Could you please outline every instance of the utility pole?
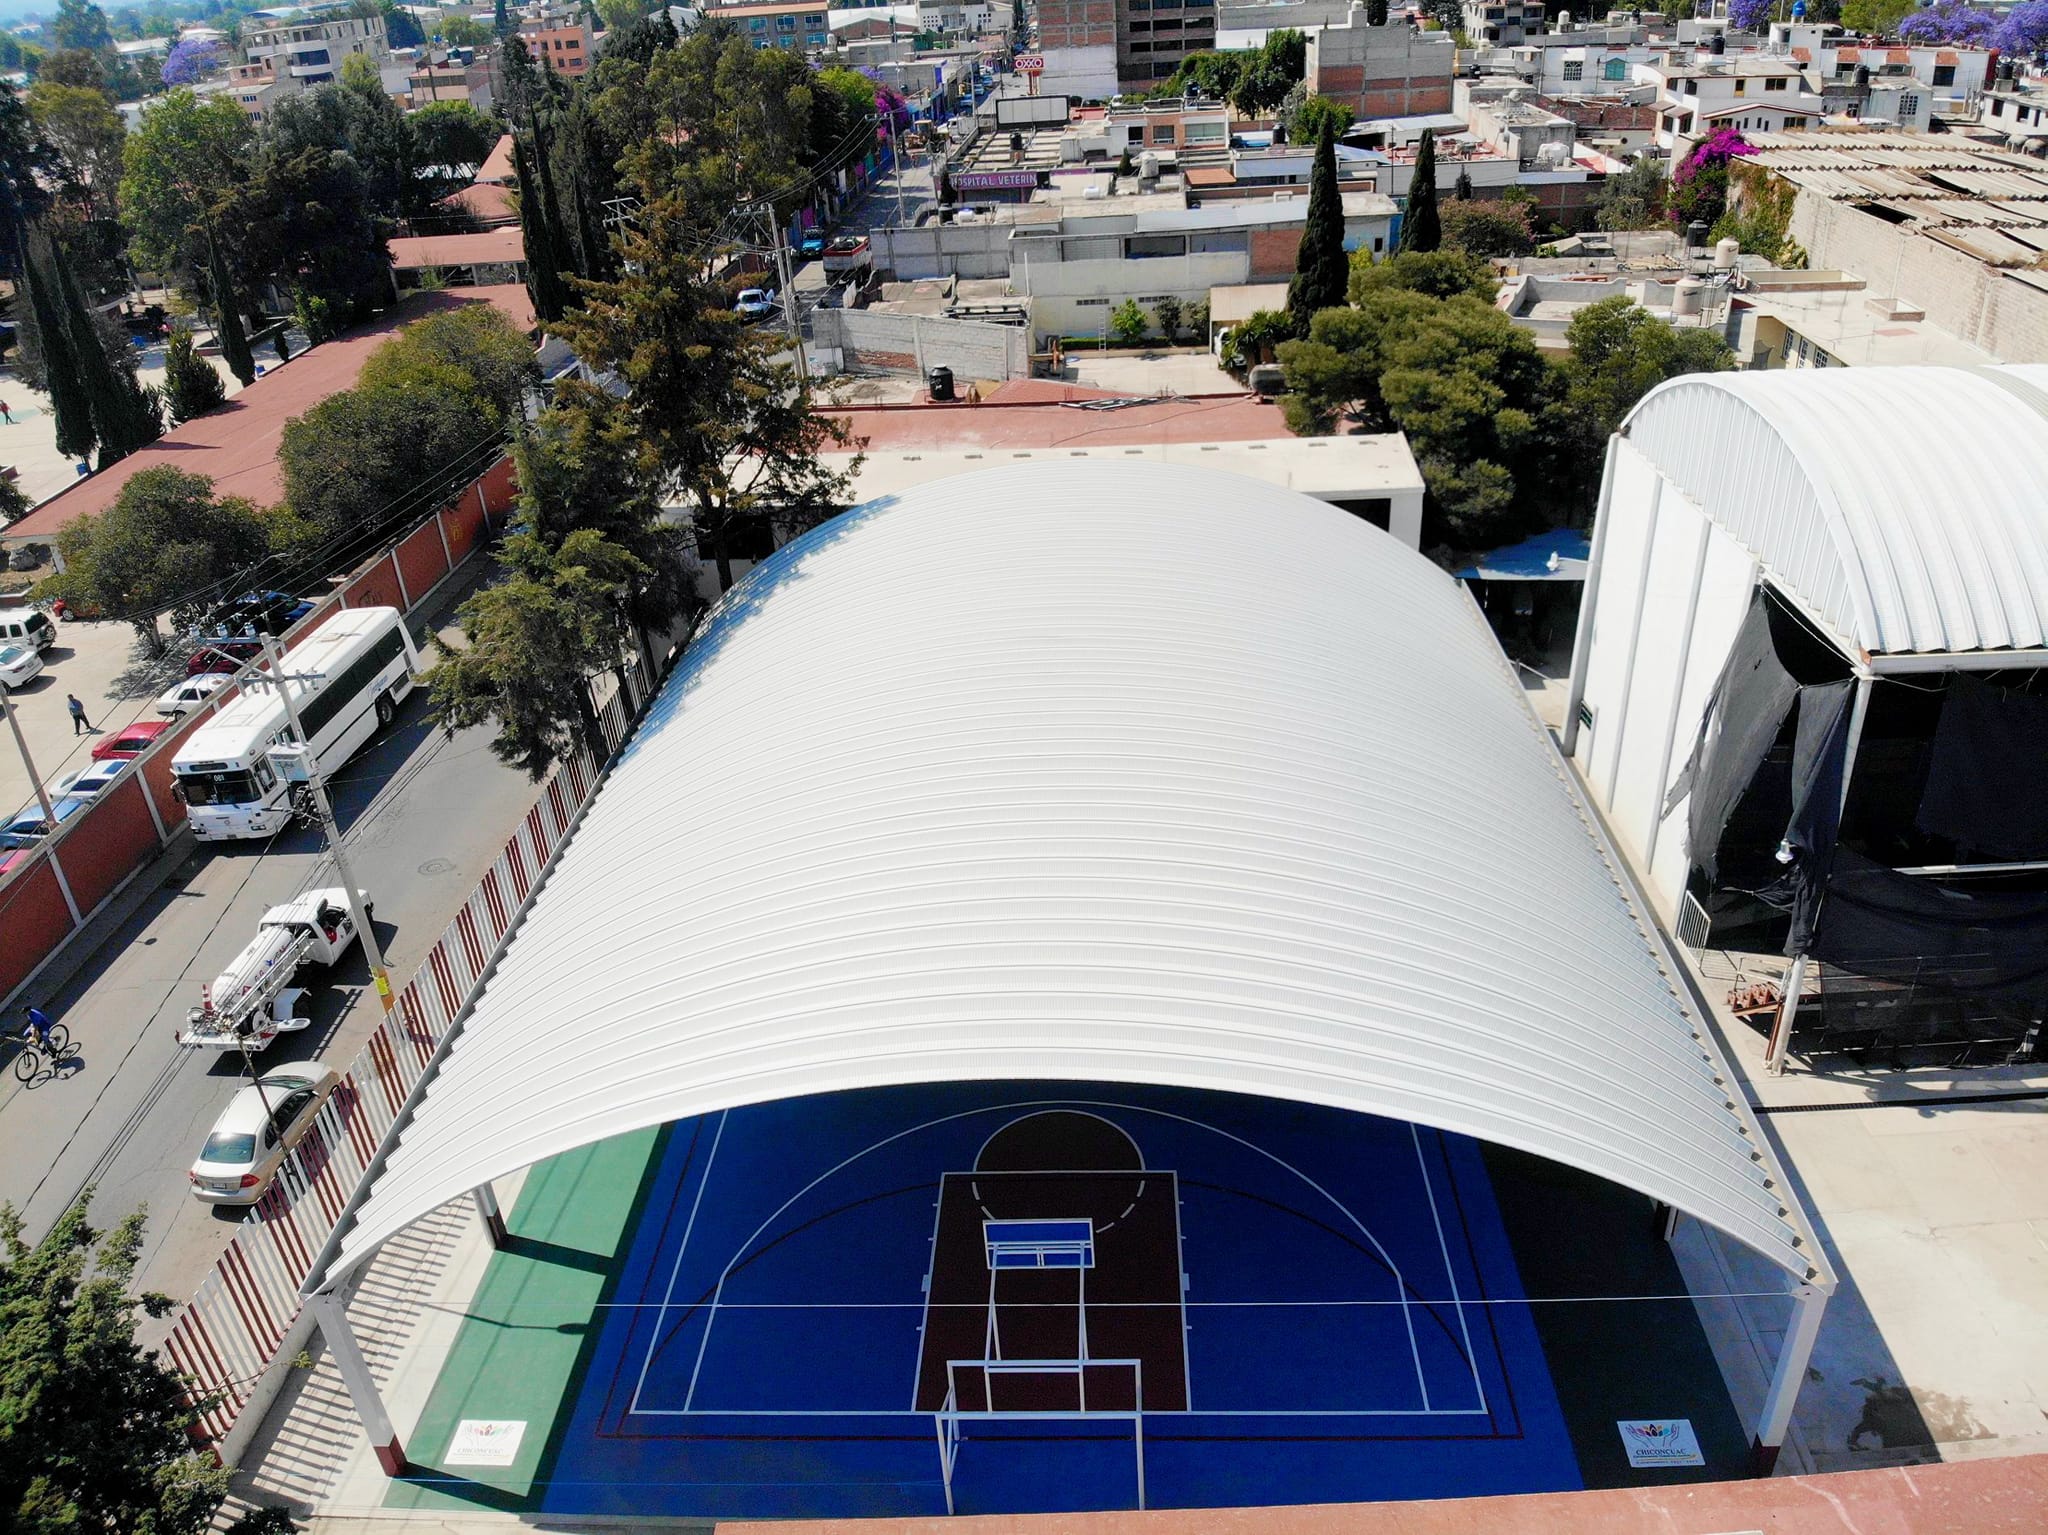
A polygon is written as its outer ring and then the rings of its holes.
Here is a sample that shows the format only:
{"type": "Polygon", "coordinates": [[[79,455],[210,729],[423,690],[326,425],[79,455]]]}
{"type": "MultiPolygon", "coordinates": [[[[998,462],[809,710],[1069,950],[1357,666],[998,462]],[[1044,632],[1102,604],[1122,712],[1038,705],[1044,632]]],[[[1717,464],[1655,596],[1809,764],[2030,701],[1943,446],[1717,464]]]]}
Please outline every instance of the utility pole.
{"type": "Polygon", "coordinates": [[[15,713],[10,688],[0,683],[0,708],[4,710],[29,778],[34,787],[50,832],[55,833],[57,822],[52,803],[33,760],[15,713]]]}
{"type": "Polygon", "coordinates": [[[304,731],[289,690],[282,649],[274,635],[265,634],[264,646],[270,665],[270,679],[279,691],[292,735],[305,750],[308,788],[321,829],[341,880],[351,916],[357,930],[384,1011],[389,1016],[396,1004],[380,946],[345,856],[342,838],[336,826],[309,738],[304,731]]]}
{"type": "Polygon", "coordinates": [[[789,247],[777,223],[774,211],[771,205],[763,210],[773,244],[785,324],[795,353],[797,373],[802,382],[808,386],[809,378],[805,345],[789,247]]]}
{"type": "Polygon", "coordinates": [[[904,201],[903,177],[905,168],[894,118],[893,109],[885,109],[885,122],[892,154],[892,170],[900,227],[908,227],[909,223],[904,201]]]}

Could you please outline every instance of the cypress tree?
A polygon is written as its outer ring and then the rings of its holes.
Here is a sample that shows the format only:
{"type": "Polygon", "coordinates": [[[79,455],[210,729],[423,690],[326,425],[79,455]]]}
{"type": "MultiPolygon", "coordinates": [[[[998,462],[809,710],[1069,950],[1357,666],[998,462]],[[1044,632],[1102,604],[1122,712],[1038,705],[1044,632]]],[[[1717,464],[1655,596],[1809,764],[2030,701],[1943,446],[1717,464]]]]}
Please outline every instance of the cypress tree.
{"type": "Polygon", "coordinates": [[[1350,266],[1344,247],[1344,221],[1336,165],[1332,125],[1326,117],[1319,132],[1313,164],[1309,202],[1294,275],[1289,285],[1288,310],[1297,334],[1305,337],[1315,312],[1340,306],[1346,302],[1350,266]]]}
{"type": "Polygon", "coordinates": [[[524,137],[514,136],[514,156],[523,243],[527,268],[527,285],[537,318],[546,323],[560,319],[569,297],[561,275],[558,243],[554,231],[554,212],[551,180],[545,179],[545,142],[529,145],[524,137]]]}
{"type": "Polygon", "coordinates": [[[215,241],[209,237],[209,261],[208,278],[217,311],[217,333],[224,360],[233,374],[245,388],[256,377],[253,357],[239,311],[230,273],[215,241]]]}
{"type": "Polygon", "coordinates": [[[494,31],[499,38],[505,37],[513,30],[508,11],[507,0],[495,0],[494,11],[494,31]]]}
{"type": "Polygon", "coordinates": [[[1442,242],[1436,179],[1434,129],[1425,129],[1422,134],[1396,252],[1431,252],[1437,250],[1442,242]]]}
{"type": "Polygon", "coordinates": [[[98,467],[102,469],[162,435],[161,408],[154,390],[141,386],[131,366],[109,357],[90,309],[68,262],[57,266],[61,307],[81,387],[89,402],[93,427],[99,446],[98,467]]]}
{"type": "Polygon", "coordinates": [[[31,229],[23,249],[23,276],[30,303],[51,402],[57,450],[68,458],[85,459],[97,441],[92,419],[91,403],[83,384],[62,305],[61,286],[55,276],[56,260],[50,236],[39,229],[31,229]]]}

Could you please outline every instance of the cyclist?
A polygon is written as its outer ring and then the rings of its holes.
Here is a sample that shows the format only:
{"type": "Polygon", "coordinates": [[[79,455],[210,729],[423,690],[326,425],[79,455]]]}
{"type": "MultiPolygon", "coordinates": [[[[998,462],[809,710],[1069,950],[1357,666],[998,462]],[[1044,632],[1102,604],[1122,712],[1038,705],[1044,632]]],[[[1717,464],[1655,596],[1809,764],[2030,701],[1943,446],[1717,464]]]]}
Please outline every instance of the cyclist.
{"type": "Polygon", "coordinates": [[[26,1009],[26,1027],[21,1035],[25,1042],[38,1045],[51,1054],[50,1035],[53,1026],[47,1015],[34,1005],[26,1009]]]}

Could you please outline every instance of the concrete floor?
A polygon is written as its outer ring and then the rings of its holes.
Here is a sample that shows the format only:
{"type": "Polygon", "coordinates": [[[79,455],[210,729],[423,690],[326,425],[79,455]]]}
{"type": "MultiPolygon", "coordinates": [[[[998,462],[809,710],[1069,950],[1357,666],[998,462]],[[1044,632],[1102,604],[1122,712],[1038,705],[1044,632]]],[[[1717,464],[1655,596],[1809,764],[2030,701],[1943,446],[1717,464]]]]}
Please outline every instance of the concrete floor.
{"type": "MultiPolygon", "coordinates": [[[[1064,381],[1139,396],[1243,393],[1243,385],[1220,367],[1213,355],[1200,348],[1150,351],[1141,353],[1069,351],[1064,381]]],[[[1276,412],[1275,430],[1285,432],[1276,412]]]]}
{"type": "MultiPolygon", "coordinates": [[[[16,715],[38,773],[46,785],[88,764],[92,745],[136,719],[155,719],[153,700],[183,668],[181,658],[152,664],[141,651],[134,628],[118,623],[58,622],[57,643],[44,653],[45,671],[13,695],[16,715]],[[66,693],[77,694],[99,732],[81,736],[74,731],[65,706],[66,693]]],[[[33,799],[33,785],[13,737],[0,731],[0,814],[10,814],[33,799]]]]}

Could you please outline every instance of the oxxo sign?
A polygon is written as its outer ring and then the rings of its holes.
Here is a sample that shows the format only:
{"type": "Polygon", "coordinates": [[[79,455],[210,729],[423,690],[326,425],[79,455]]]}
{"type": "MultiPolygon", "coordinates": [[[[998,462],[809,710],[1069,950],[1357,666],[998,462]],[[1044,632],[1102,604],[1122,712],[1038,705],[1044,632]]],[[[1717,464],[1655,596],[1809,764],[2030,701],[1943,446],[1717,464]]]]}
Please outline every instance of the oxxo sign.
{"type": "Polygon", "coordinates": [[[1014,58],[1014,67],[1017,72],[1033,75],[1043,73],[1045,66],[1044,57],[1035,55],[1019,55],[1014,58]]]}

